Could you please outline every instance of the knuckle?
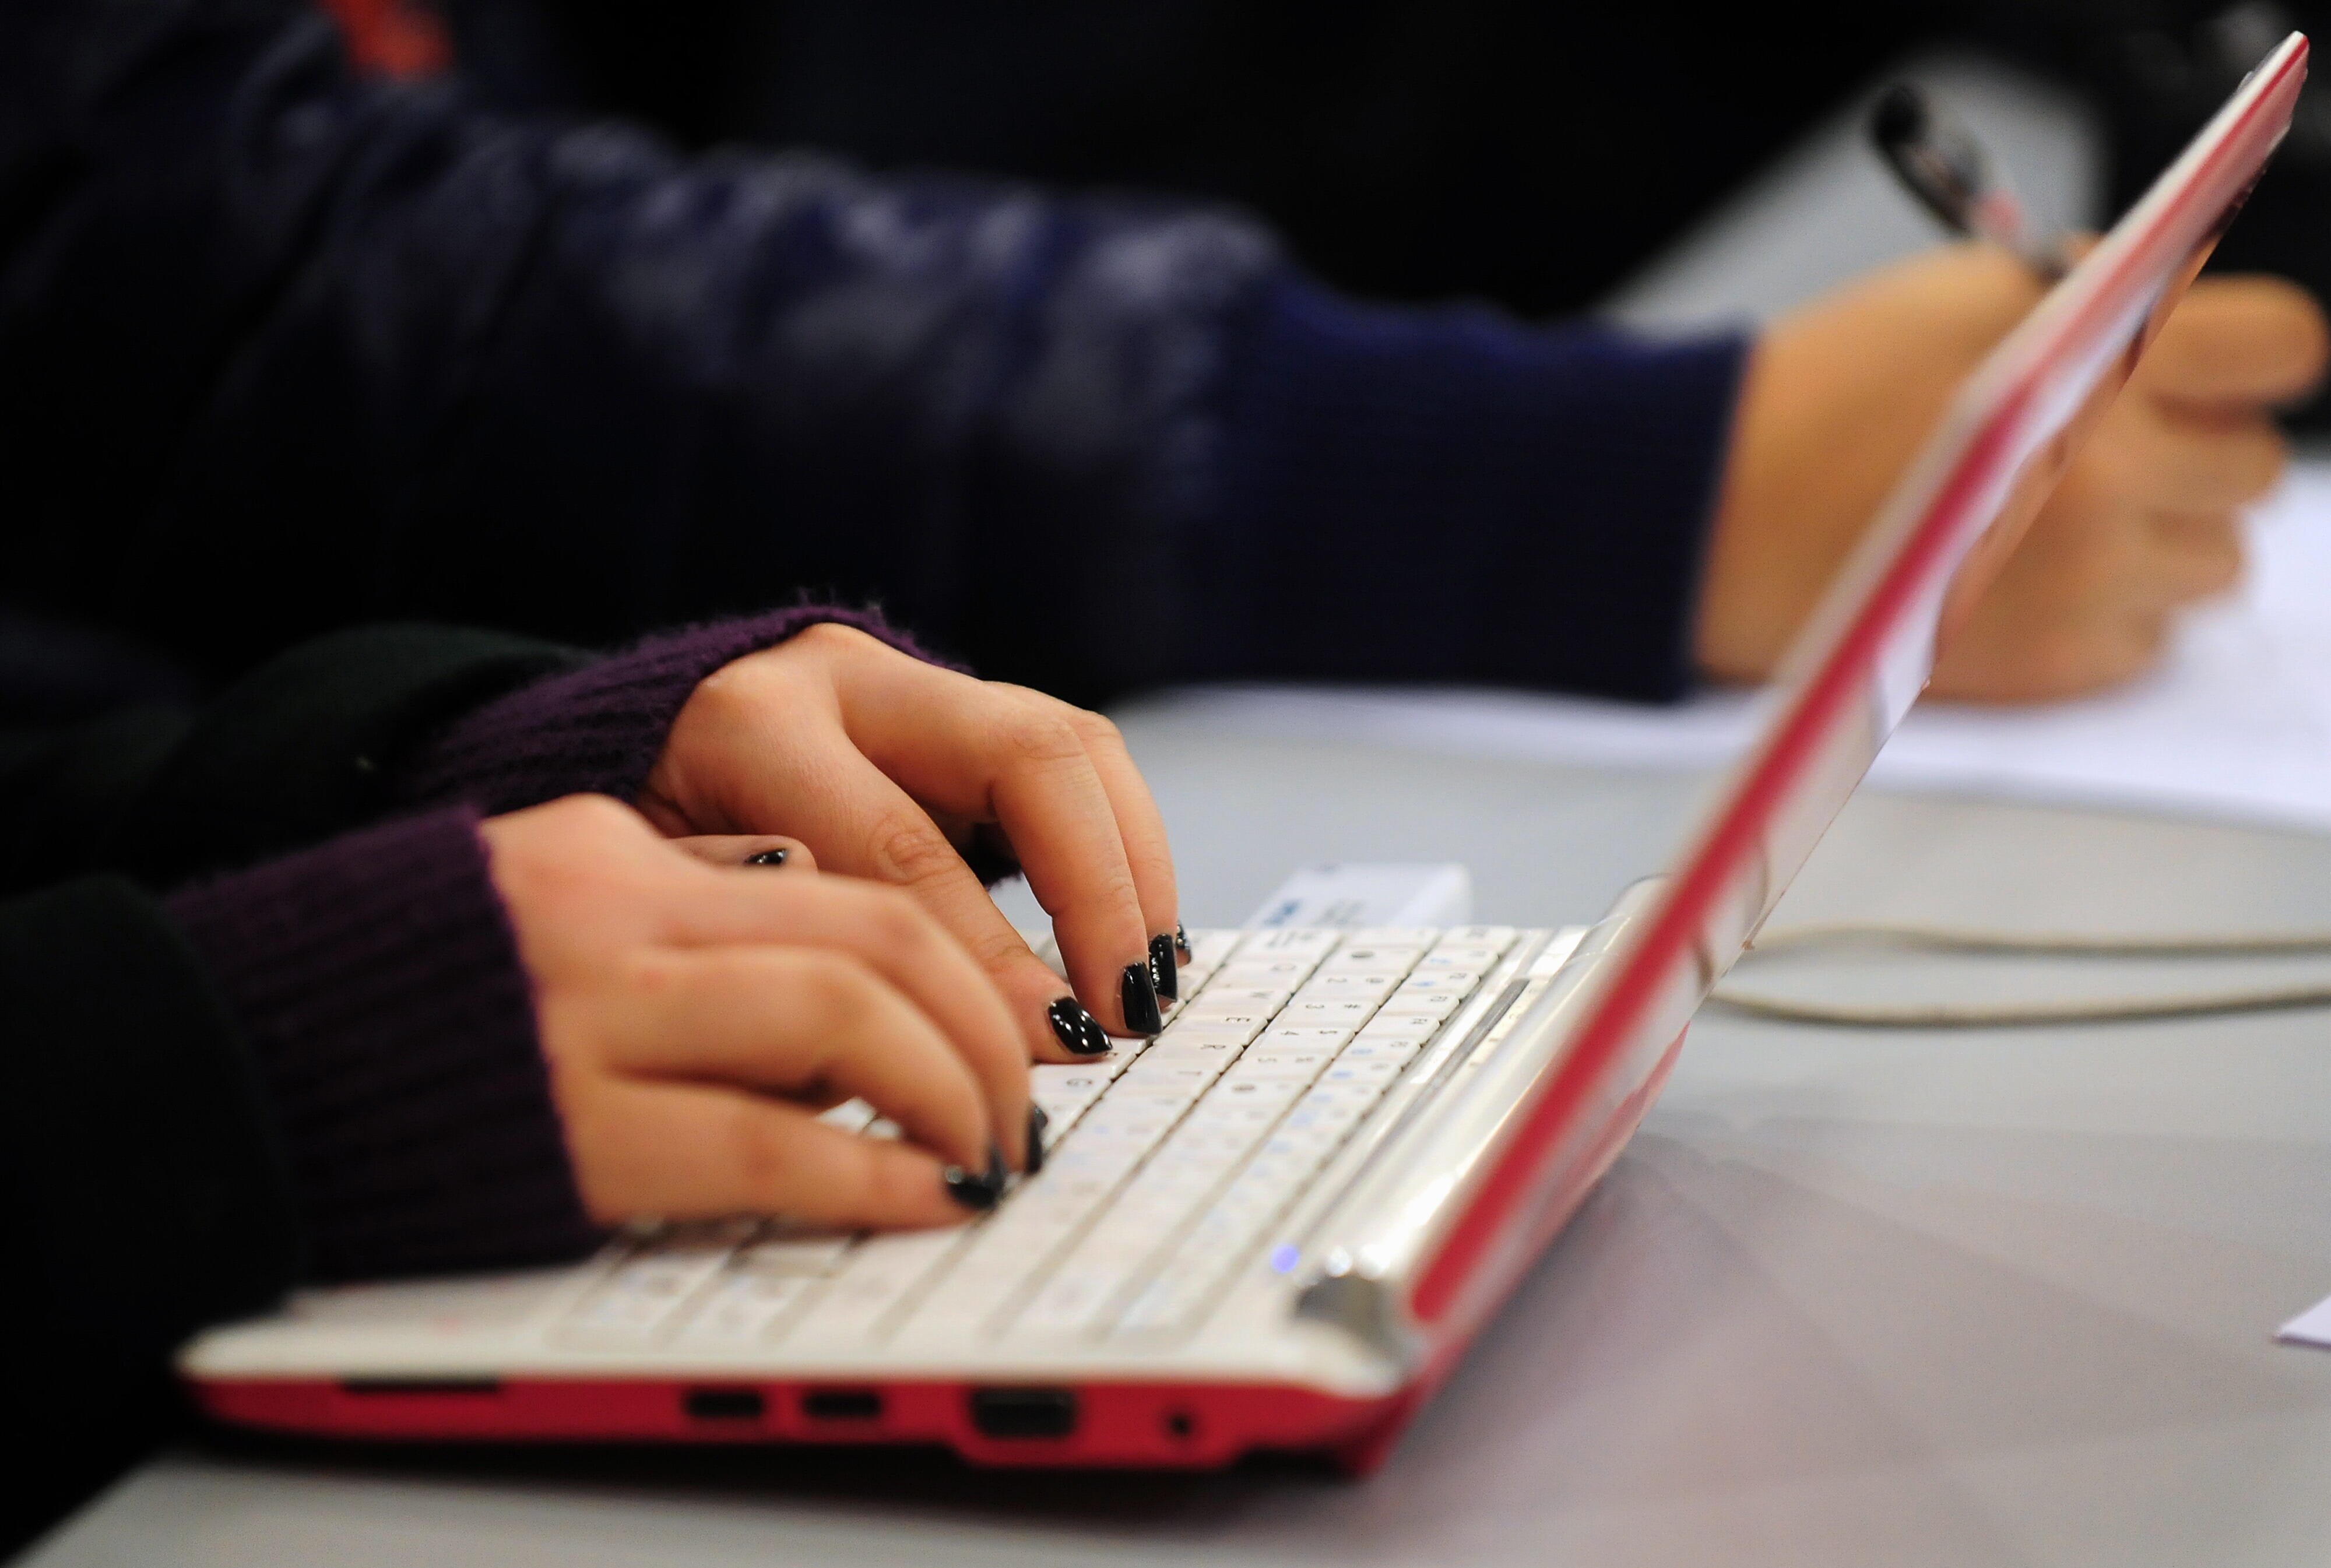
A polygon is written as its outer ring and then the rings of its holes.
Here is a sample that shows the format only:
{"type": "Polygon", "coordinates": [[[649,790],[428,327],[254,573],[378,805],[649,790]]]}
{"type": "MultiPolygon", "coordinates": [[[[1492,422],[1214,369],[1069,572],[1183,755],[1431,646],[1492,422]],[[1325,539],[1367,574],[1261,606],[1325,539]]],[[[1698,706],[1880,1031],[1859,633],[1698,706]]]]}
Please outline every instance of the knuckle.
{"type": "Polygon", "coordinates": [[[873,974],[855,959],[841,954],[822,954],[809,968],[800,984],[818,1020],[820,1035],[828,1038],[850,1037],[866,1031],[879,1012],[881,1003],[880,988],[873,974]]]}
{"type": "Polygon", "coordinates": [[[792,641],[803,647],[825,652],[846,654],[863,651],[869,648],[882,646],[878,640],[860,630],[839,622],[823,620],[795,633],[792,641]]]}
{"type": "Polygon", "coordinates": [[[868,859],[882,880],[911,887],[948,873],[962,866],[961,858],[936,826],[918,811],[899,808],[882,815],[869,832],[868,859]]]}
{"type": "Polygon", "coordinates": [[[1111,719],[1101,714],[1089,710],[1078,708],[1070,711],[1070,720],[1088,746],[1123,747],[1123,739],[1120,729],[1111,719]]]}
{"type": "Polygon", "coordinates": [[[871,900],[867,920],[869,938],[887,953],[916,952],[933,938],[930,918],[909,894],[891,889],[877,889],[878,897],[871,900]]]}
{"type": "Polygon", "coordinates": [[[674,955],[648,947],[626,952],[614,961],[612,978],[623,992],[642,1001],[668,997],[680,990],[685,984],[680,962],[674,955]]]}
{"type": "Polygon", "coordinates": [[[1004,747],[1023,760],[1042,765],[1080,758],[1084,754],[1084,740],[1077,727],[1058,713],[1023,707],[1011,713],[1000,725],[1000,739],[1004,747]]]}
{"type": "Polygon", "coordinates": [[[544,808],[576,831],[599,837],[626,832],[638,825],[635,813],[607,794],[584,794],[563,797],[544,808]]]}
{"type": "Polygon", "coordinates": [[[777,1208],[792,1183],[793,1162],[782,1140],[775,1136],[756,1107],[741,1099],[728,1106],[720,1135],[742,1190],[757,1197],[765,1206],[777,1208]]]}

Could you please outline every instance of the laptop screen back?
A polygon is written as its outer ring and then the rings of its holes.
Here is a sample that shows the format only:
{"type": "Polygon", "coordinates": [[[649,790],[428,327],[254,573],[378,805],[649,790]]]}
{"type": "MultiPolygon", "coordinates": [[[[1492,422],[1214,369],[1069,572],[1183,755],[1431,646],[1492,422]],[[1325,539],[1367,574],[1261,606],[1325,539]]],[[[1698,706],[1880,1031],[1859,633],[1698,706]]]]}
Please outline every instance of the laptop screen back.
{"type": "Polygon", "coordinates": [[[1978,367],[1877,518],[1788,658],[1769,725],[1692,837],[1665,886],[1610,955],[1560,1065],[1512,1129],[1465,1214],[1420,1278],[1410,1306],[1421,1322],[1436,1321],[1515,1208],[1590,1154],[1580,1148],[1666,1052],[1778,900],[1928,679],[1936,661],[2199,269],[2285,133],[2306,72],[2307,41],[2294,33],[2262,63],[2145,195],[1978,367]]]}

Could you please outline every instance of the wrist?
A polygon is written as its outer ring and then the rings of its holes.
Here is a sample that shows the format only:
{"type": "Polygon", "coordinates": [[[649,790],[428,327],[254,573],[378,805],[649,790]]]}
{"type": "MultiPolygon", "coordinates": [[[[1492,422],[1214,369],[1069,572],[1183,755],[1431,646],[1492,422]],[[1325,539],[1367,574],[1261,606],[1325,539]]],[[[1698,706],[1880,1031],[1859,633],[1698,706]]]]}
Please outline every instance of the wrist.
{"type": "Polygon", "coordinates": [[[595,794],[640,804],[675,723],[699,685],[726,666],[823,622],[851,625],[919,658],[930,658],[874,610],[800,604],[755,616],[659,634],[586,667],[536,683],[471,713],[438,735],[398,780],[398,797],[413,804],[466,803],[487,814],[500,814],[573,794],[595,794]]]}
{"type": "Polygon", "coordinates": [[[252,1049],[288,1156],[313,1276],[351,1278],[547,1260],[585,1250],[596,1238],[581,1208],[536,1032],[528,983],[470,813],[454,809],[394,822],[174,894],[168,910],[216,980],[252,1049]]]}

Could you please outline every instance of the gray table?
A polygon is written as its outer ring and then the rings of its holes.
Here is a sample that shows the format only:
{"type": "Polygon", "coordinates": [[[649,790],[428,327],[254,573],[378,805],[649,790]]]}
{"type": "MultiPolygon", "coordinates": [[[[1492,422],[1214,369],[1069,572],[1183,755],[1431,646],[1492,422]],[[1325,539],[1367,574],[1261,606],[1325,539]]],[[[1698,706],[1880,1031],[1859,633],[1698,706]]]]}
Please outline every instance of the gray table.
{"type": "MultiPolygon", "coordinates": [[[[1147,1562],[1495,1563],[2300,1563],[2331,1557],[2331,1355],[2271,1345],[2270,1327],[2331,1288],[2331,1017],[2290,1014],[2069,1031],[1898,1036],[1808,1031],[1706,1016],[1642,1134],[1379,1476],[1362,1484],[1280,1463],[1207,1478],[982,1476],[937,1459],[728,1452],[315,1456],[271,1449],[183,1453],[138,1471],[32,1557],[40,1565],[659,1564],[1147,1562]]],[[[1193,922],[1237,920],[1299,860],[1460,859],[1476,868],[1482,917],[1546,924],[1591,917],[1622,880],[1657,863],[1699,782],[1211,738],[1167,715],[1132,713],[1127,727],[1175,830],[1193,922]]],[[[2331,927],[2331,840],[1980,803],[1866,796],[1830,838],[1783,917],[1877,915],[2101,929],[2331,927]]]]}

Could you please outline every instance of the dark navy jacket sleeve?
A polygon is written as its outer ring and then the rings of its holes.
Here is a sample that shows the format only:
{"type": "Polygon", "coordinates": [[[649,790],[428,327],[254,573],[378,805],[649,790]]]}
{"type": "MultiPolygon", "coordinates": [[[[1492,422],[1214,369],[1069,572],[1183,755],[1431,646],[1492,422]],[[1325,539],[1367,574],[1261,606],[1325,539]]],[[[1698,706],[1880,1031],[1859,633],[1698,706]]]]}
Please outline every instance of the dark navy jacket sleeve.
{"type": "Polygon", "coordinates": [[[1306,281],[1264,231],[1235,214],[933,177],[871,177],[816,156],[681,155],[620,126],[488,114],[452,84],[395,85],[352,77],[329,24],[298,0],[14,0],[0,11],[0,482],[24,543],[5,594],[25,607],[127,625],[226,675],[303,636],[382,616],[460,620],[587,644],[809,594],[885,600],[894,618],[982,668],[1091,700],[1157,680],[1228,675],[1505,679],[1658,698],[1689,680],[1686,629],[1741,346],[1657,350],[1596,332],[1534,330],[1491,316],[1368,311],[1306,281]],[[1430,592],[1385,591],[1422,573],[1430,592]]]}

